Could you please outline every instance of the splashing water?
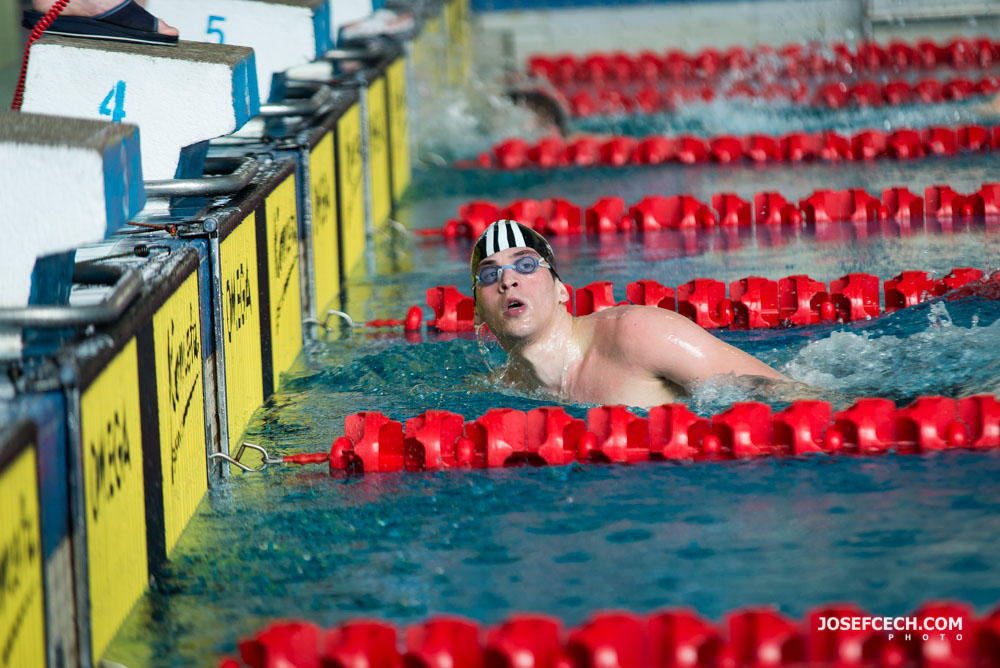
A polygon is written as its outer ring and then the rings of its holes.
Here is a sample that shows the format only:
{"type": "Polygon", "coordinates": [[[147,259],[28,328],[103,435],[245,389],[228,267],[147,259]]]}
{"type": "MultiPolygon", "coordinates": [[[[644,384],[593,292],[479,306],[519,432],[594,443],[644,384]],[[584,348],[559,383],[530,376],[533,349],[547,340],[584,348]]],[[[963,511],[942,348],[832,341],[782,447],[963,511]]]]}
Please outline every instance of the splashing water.
{"type": "Polygon", "coordinates": [[[491,79],[479,69],[475,69],[468,83],[461,87],[446,87],[440,90],[426,91],[418,97],[420,101],[415,109],[414,126],[418,158],[427,163],[444,166],[457,159],[470,158],[484,151],[489,151],[492,145],[506,138],[516,136],[532,141],[554,132],[553,127],[530,110],[516,105],[504,95],[502,86],[498,81],[491,79]]]}
{"type": "Polygon", "coordinates": [[[920,393],[956,394],[956,381],[966,381],[977,375],[977,368],[995,355],[996,342],[1000,336],[1000,320],[984,328],[975,324],[969,328],[955,326],[943,301],[932,305],[927,314],[928,329],[907,337],[891,336],[874,337],[870,333],[834,332],[829,338],[813,342],[804,347],[786,367],[787,372],[796,379],[841,391],[852,396],[879,395],[895,398],[908,398],[920,393]]]}
{"type": "Polygon", "coordinates": [[[989,123],[996,120],[996,113],[984,105],[971,101],[921,105],[902,105],[898,107],[863,107],[839,109],[817,108],[779,101],[716,99],[706,103],[699,102],[687,104],[670,113],[615,115],[573,119],[572,129],[577,132],[608,134],[623,134],[639,137],[650,134],[694,134],[698,136],[764,134],[782,134],[790,132],[815,132],[830,130],[842,133],[852,133],[871,128],[889,132],[902,128],[919,128],[935,125],[951,126],[975,123],[989,123]]]}
{"type": "MultiPolygon", "coordinates": [[[[792,379],[819,389],[818,397],[828,400],[841,408],[859,398],[870,396],[886,397],[905,404],[920,395],[935,394],[957,397],[997,391],[997,370],[1000,366],[996,343],[1000,338],[1000,319],[984,325],[980,321],[996,316],[988,312],[981,317],[978,313],[962,314],[970,326],[956,325],[945,301],[931,303],[918,311],[923,322],[908,322],[916,319],[912,313],[891,315],[862,329],[846,328],[834,331],[822,338],[805,341],[802,345],[777,348],[757,354],[792,379]],[[922,325],[922,329],[914,331],[914,325],[922,325]],[[891,334],[884,330],[899,331],[891,334]]],[[[769,394],[769,389],[749,380],[723,376],[709,380],[696,389],[689,401],[695,411],[706,413],[722,410],[735,401],[755,400],[780,405],[769,394]]],[[[966,299],[958,308],[966,310],[991,303],[966,299]]]]}
{"type": "Polygon", "coordinates": [[[481,354],[487,370],[487,374],[492,377],[499,371],[505,362],[506,356],[499,344],[496,338],[484,323],[475,326],[475,333],[478,349],[481,354]]]}

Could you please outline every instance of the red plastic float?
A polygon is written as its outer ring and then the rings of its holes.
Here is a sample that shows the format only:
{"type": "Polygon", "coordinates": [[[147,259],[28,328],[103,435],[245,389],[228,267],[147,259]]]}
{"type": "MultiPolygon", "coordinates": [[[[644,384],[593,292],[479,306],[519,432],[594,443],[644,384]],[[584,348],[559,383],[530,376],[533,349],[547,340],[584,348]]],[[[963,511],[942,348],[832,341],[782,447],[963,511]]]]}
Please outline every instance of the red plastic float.
{"type": "Polygon", "coordinates": [[[826,284],[812,279],[806,275],[795,275],[778,280],[779,321],[795,325],[806,325],[818,323],[821,318],[822,305],[830,302],[826,284]]]}
{"type": "Polygon", "coordinates": [[[624,229],[631,229],[631,219],[627,213],[624,199],[617,197],[605,197],[600,199],[592,206],[587,208],[585,212],[585,229],[588,234],[607,234],[616,233],[624,229]]]}
{"type": "Polygon", "coordinates": [[[582,212],[580,208],[567,200],[559,198],[551,198],[543,201],[541,205],[542,209],[539,219],[540,223],[535,226],[545,234],[550,236],[577,235],[581,233],[582,212]]]}
{"type": "MultiPolygon", "coordinates": [[[[806,275],[793,275],[776,281],[761,277],[748,277],[730,283],[727,299],[725,283],[709,278],[699,278],[674,288],[646,279],[630,282],[626,287],[627,302],[615,302],[614,287],[610,281],[597,281],[576,290],[567,306],[569,312],[582,316],[623,303],[653,306],[676,311],[706,328],[729,327],[736,329],[754,329],[780,326],[806,326],[820,322],[867,320],[881,315],[879,292],[884,291],[886,313],[919,304],[983,279],[983,271],[973,268],[955,268],[944,277],[932,280],[924,271],[904,271],[881,285],[877,276],[854,272],[831,282],[829,286],[806,275]]],[[[473,330],[474,307],[472,298],[464,295],[453,286],[436,286],[427,291],[428,304],[435,312],[435,318],[428,325],[444,332],[473,330]]],[[[419,325],[419,318],[413,318],[415,305],[407,316],[419,325]]],[[[983,286],[996,284],[1000,279],[994,276],[983,286]]]]}
{"type": "Polygon", "coordinates": [[[613,294],[613,283],[609,281],[597,281],[576,289],[575,293],[576,315],[586,315],[616,306],[613,294]]]}
{"type": "Polygon", "coordinates": [[[453,446],[463,434],[465,429],[464,418],[460,415],[441,410],[429,410],[419,416],[407,420],[405,424],[404,441],[404,460],[406,470],[431,470],[456,466],[455,451],[453,446]]]}
{"type": "Polygon", "coordinates": [[[662,55],[646,49],[635,54],[622,52],[592,52],[581,55],[559,54],[536,54],[528,57],[527,74],[547,79],[558,86],[578,82],[605,82],[712,80],[729,73],[740,73],[743,78],[810,75],[816,76],[834,73],[849,74],[859,71],[875,73],[887,71],[903,72],[914,68],[950,67],[955,69],[988,68],[992,66],[999,48],[997,42],[985,37],[971,39],[961,38],[939,45],[926,38],[913,43],[894,40],[885,45],[870,41],[860,41],[854,49],[840,43],[803,45],[795,43],[780,46],[762,45],[750,50],[737,46],[722,51],[711,46],[693,54],[673,49],[662,55]]]}
{"type": "Polygon", "coordinates": [[[933,126],[919,130],[912,128],[899,128],[889,133],[872,129],[860,131],[849,137],[830,131],[815,134],[797,133],[775,136],[757,134],[746,137],[722,135],[707,138],[651,136],[638,140],[628,136],[595,137],[583,136],[564,144],[560,138],[547,137],[531,145],[520,139],[507,139],[494,146],[492,152],[481,154],[476,161],[456,163],[458,167],[468,166],[503,169],[555,168],[597,166],[656,165],[671,162],[682,164],[700,164],[710,159],[723,164],[731,164],[746,160],[757,164],[792,163],[815,159],[827,161],[893,159],[915,159],[930,155],[952,156],[962,152],[990,151],[997,147],[994,130],[977,125],[955,127],[933,126]]]}
{"type": "Polygon", "coordinates": [[[631,282],[626,287],[626,299],[633,304],[658,307],[676,312],[676,294],[673,288],[664,286],[655,280],[644,279],[631,282]]]}
{"type": "Polygon", "coordinates": [[[779,324],[778,300],[778,289],[777,282],[761,277],[749,277],[737,281],[731,282],[729,286],[729,293],[731,306],[734,316],[731,328],[738,329],[768,328],[779,324]]]}
{"type": "Polygon", "coordinates": [[[588,411],[587,423],[588,429],[596,438],[594,449],[589,453],[592,460],[619,463],[631,463],[648,460],[650,456],[649,439],[649,425],[647,419],[634,415],[624,406],[602,406],[593,408],[588,411]]]}
{"type": "Polygon", "coordinates": [[[879,666],[945,668],[973,666],[991,668],[1000,665],[1000,608],[978,617],[970,604],[953,601],[926,602],[907,616],[915,619],[960,618],[961,630],[914,634],[904,642],[890,631],[876,631],[870,628],[821,630],[820,618],[872,618],[870,613],[851,603],[816,606],[796,620],[770,607],[745,607],[728,612],[720,623],[713,623],[689,608],[667,608],[644,615],[623,611],[598,611],[577,627],[565,629],[560,619],[536,613],[518,612],[492,627],[451,615],[437,615],[410,625],[399,634],[395,625],[374,619],[350,620],[327,630],[305,621],[276,622],[237,644],[242,662],[230,657],[220,659],[219,668],[316,668],[331,666],[346,668],[473,668],[508,666],[539,668],[676,668],[701,666],[825,668],[831,666],[879,666]]]}
{"type": "Polygon", "coordinates": [[[752,222],[752,208],[749,202],[744,200],[734,193],[720,193],[712,196],[711,201],[712,207],[718,214],[718,223],[723,226],[749,226],[752,222]]]}
{"type": "Polygon", "coordinates": [[[431,307],[435,315],[433,322],[429,324],[441,331],[474,331],[474,302],[471,297],[461,294],[455,286],[437,286],[426,290],[427,305],[431,307]]]}
{"type": "MultiPolygon", "coordinates": [[[[566,465],[578,459],[584,437],[588,433],[586,421],[567,415],[563,407],[542,407],[526,412],[526,462],[553,465],[566,465]]],[[[592,450],[593,446],[591,442],[585,449],[592,450]]]]}
{"type": "MultiPolygon", "coordinates": [[[[603,197],[584,210],[565,199],[517,200],[503,207],[491,202],[477,201],[459,207],[459,218],[451,220],[440,230],[415,230],[422,236],[442,236],[447,239],[460,238],[475,239],[492,221],[508,216],[550,235],[577,234],[583,232],[602,235],[632,230],[653,231],[662,229],[703,228],[718,225],[749,225],[751,220],[749,204],[734,193],[719,193],[710,198],[712,207],[689,194],[666,196],[650,194],[630,207],[619,197],[603,197]]],[[[780,193],[771,191],[759,192],[753,195],[753,223],[764,226],[806,223],[812,224],[840,222],[869,223],[877,221],[892,221],[906,227],[927,219],[943,222],[980,220],[991,226],[1000,220],[1000,183],[986,183],[976,192],[963,195],[944,185],[926,187],[923,199],[902,187],[884,189],[880,198],[860,189],[819,190],[793,204],[780,193]]]]}
{"type": "Polygon", "coordinates": [[[591,409],[585,421],[567,415],[563,407],[542,407],[526,413],[512,409],[492,409],[479,418],[464,422],[461,416],[443,411],[429,411],[406,421],[405,437],[402,424],[374,411],[345,416],[345,435],[335,439],[329,453],[302,453],[283,457],[286,464],[328,463],[331,471],[371,472],[416,471],[461,468],[491,468],[524,465],[564,465],[573,462],[633,463],[653,459],[715,460],[776,455],[800,455],[810,453],[878,455],[891,450],[920,453],[946,449],[1000,449],[1000,399],[989,394],[960,398],[922,397],[899,409],[890,400],[881,398],[861,398],[850,407],[834,414],[828,402],[803,399],[772,415],[769,405],[743,401],[708,419],[694,414],[684,404],[668,404],[651,408],[644,419],[622,406],[602,406],[591,409]]]}
{"type": "Polygon", "coordinates": [[[717,280],[706,278],[695,279],[677,287],[677,312],[687,317],[702,327],[707,328],[725,327],[733,322],[733,311],[725,292],[725,284],[717,280]]]}

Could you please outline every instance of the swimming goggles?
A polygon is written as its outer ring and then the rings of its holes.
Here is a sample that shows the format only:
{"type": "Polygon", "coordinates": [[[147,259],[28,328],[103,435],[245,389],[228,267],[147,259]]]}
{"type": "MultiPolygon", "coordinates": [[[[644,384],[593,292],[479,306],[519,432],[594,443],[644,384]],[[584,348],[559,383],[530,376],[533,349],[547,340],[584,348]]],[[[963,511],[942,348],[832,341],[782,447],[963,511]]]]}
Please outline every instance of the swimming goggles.
{"type": "Polygon", "coordinates": [[[543,259],[530,255],[525,255],[517,259],[514,263],[502,266],[492,265],[488,265],[481,268],[476,277],[477,285],[487,286],[492,285],[498,282],[503,270],[511,268],[523,275],[529,275],[535,273],[539,267],[550,268],[550,265],[543,259]]]}

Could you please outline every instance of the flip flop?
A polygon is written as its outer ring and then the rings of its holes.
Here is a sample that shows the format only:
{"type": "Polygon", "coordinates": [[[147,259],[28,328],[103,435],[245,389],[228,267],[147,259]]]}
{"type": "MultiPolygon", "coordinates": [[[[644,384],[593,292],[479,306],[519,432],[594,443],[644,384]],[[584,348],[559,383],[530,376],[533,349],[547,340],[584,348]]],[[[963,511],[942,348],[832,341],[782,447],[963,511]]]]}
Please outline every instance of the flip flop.
{"type": "MultiPolygon", "coordinates": [[[[179,37],[158,34],[159,20],[133,0],[127,0],[110,10],[94,17],[59,16],[45,32],[51,34],[75,37],[131,42],[156,45],[176,45],[179,37]]],[[[44,14],[33,10],[24,10],[22,26],[30,30],[41,20],[44,14]]]]}

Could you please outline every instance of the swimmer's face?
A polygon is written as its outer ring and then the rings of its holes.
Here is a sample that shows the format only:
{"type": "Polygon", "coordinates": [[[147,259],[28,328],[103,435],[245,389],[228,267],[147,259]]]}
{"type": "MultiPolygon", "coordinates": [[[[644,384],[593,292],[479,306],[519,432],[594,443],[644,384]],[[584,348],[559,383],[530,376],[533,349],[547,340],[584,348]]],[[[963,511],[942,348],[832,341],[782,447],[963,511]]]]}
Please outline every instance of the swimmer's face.
{"type": "MultiPolygon", "coordinates": [[[[532,274],[521,274],[509,267],[503,270],[498,281],[490,285],[476,284],[476,319],[485,322],[500,341],[528,339],[534,334],[544,330],[564,308],[569,298],[568,289],[548,270],[541,267],[532,274]]],[[[541,259],[538,253],[529,248],[511,248],[491,255],[480,262],[477,271],[488,265],[502,266],[512,264],[519,258],[526,255],[541,259]]]]}

